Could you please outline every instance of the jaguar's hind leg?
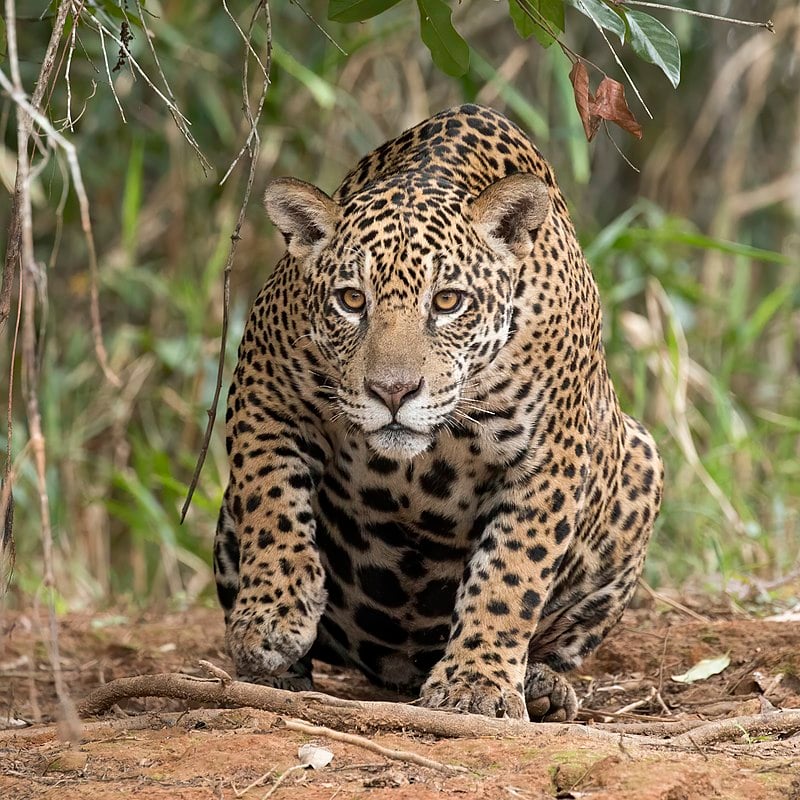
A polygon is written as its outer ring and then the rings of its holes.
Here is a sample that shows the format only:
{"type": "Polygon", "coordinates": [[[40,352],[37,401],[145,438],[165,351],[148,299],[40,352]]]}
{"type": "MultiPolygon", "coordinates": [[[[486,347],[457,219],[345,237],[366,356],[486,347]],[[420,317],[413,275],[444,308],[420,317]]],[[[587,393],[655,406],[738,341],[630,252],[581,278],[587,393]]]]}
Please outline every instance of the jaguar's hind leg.
{"type": "Polygon", "coordinates": [[[595,650],[622,615],[635,589],[642,570],[646,549],[660,504],[663,479],[663,469],[651,435],[637,422],[625,416],[626,439],[619,475],[597,521],[579,530],[571,547],[558,567],[558,573],[540,621],[530,644],[525,690],[525,697],[531,719],[566,720],[573,718],[578,710],[575,694],[564,677],[558,674],[578,667],[585,656],[595,650]]]}

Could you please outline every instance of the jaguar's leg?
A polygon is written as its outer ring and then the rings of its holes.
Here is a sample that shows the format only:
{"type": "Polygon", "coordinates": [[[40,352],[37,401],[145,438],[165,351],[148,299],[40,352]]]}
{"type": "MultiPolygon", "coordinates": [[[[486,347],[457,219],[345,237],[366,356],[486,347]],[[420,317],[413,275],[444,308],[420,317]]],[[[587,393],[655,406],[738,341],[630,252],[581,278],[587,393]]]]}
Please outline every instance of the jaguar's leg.
{"type": "Polygon", "coordinates": [[[525,684],[525,699],[531,719],[558,721],[572,719],[577,711],[576,696],[568,681],[559,674],[578,667],[585,656],[595,650],[622,615],[637,585],[654,520],[660,506],[663,469],[651,436],[638,422],[626,417],[626,444],[618,481],[597,523],[582,526],[571,548],[560,562],[551,593],[530,645],[525,684]]]}
{"type": "MultiPolygon", "coordinates": [[[[238,540],[232,514],[228,510],[227,493],[220,512],[215,538],[213,563],[218,597],[225,613],[226,627],[228,627],[230,615],[235,603],[240,585],[239,562],[240,556],[238,540]]],[[[292,664],[285,670],[273,675],[267,673],[257,665],[255,669],[248,669],[248,663],[240,661],[237,665],[237,679],[247,682],[294,691],[313,690],[312,668],[312,653],[310,652],[292,664]]]]}

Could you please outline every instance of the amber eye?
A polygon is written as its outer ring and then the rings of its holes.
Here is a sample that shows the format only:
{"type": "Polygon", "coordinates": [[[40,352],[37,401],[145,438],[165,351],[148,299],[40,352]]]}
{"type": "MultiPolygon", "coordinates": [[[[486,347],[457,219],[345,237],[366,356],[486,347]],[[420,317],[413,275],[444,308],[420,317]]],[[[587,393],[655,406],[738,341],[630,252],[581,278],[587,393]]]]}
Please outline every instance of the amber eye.
{"type": "Polygon", "coordinates": [[[461,307],[464,297],[463,293],[455,290],[444,290],[435,294],[433,301],[433,306],[436,311],[440,313],[453,313],[461,307]]]}
{"type": "Polygon", "coordinates": [[[364,310],[366,303],[366,297],[363,291],[353,288],[346,288],[338,291],[337,295],[340,302],[346,310],[354,313],[358,313],[364,310]]]}

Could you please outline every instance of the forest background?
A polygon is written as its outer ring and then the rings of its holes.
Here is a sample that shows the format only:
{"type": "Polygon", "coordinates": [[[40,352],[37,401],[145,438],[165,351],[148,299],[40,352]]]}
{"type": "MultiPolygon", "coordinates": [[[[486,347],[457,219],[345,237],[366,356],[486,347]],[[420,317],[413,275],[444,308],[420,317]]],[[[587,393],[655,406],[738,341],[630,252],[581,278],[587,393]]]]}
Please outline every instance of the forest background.
{"type": "MultiPolygon", "coordinates": [[[[247,311],[283,246],[257,202],[270,177],[293,174],[331,191],[361,154],[443,107],[467,101],[491,105],[520,123],[554,166],[601,289],[609,364],[624,406],[654,430],[666,462],[668,490],[645,572],[650,584],[727,592],[734,602],[768,600],[796,589],[800,557],[800,29],[800,4],[787,2],[713,0],[702,10],[749,20],[774,20],[774,32],[650,8],[678,38],[682,55],[681,84],[674,90],[660,69],[635,57],[629,46],[614,46],[654,117],[649,120],[599,32],[585,17],[566,7],[564,43],[626,85],[627,101],[644,128],[641,141],[612,126],[587,144],[563,50],[518,37],[504,1],[468,0],[454,6],[453,22],[470,45],[470,67],[457,79],[438,71],[420,37],[417,5],[405,1],[361,25],[328,22],[326,2],[271,2],[271,81],[258,127],[261,144],[233,265],[222,405],[247,311]]],[[[211,541],[227,470],[221,418],[185,522],[179,521],[214,395],[223,311],[223,274],[248,177],[246,152],[222,186],[220,182],[251,132],[242,101],[243,38],[232,20],[247,28],[253,5],[197,0],[147,2],[141,24],[137,4],[76,3],[80,24],[68,24],[45,100],[46,116],[76,150],[89,203],[97,256],[96,286],[107,370],[98,363],[92,319],[93,272],[64,149],[33,153],[34,327],[26,366],[23,330],[18,334],[19,282],[12,283],[11,314],[1,333],[0,394],[11,397],[10,476],[13,480],[15,561],[6,607],[25,607],[40,595],[45,575],[42,514],[52,536],[52,595],[58,609],[105,606],[181,607],[212,600],[211,541]],[[44,440],[43,463],[30,427],[31,396],[38,401],[44,440]]],[[[20,79],[29,95],[40,69],[58,4],[25,2],[16,5],[20,79]]],[[[16,165],[16,108],[6,92],[0,96],[0,250],[5,251],[16,165]]],[[[262,79],[251,58],[248,86],[255,107],[262,79]]],[[[253,51],[266,53],[267,28],[255,25],[253,51]]]]}

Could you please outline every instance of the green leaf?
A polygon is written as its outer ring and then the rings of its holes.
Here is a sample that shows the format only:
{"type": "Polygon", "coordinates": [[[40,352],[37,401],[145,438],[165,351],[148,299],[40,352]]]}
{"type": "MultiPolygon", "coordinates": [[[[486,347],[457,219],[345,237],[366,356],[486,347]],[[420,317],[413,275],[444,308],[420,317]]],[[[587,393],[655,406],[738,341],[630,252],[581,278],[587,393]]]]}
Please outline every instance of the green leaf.
{"type": "Polygon", "coordinates": [[[362,21],[376,16],[397,4],[401,0],[330,0],[328,10],[328,20],[345,23],[362,21]]]}
{"type": "Polygon", "coordinates": [[[430,51],[434,62],[443,72],[454,77],[460,77],[467,72],[469,65],[469,47],[452,25],[450,6],[443,0],[417,0],[420,15],[421,31],[421,38],[430,51]]]}
{"type": "Polygon", "coordinates": [[[273,42],[273,56],[276,62],[284,71],[292,76],[305,86],[319,106],[326,110],[332,108],[336,102],[336,90],[334,86],[298,61],[294,56],[275,42],[273,42]]]}
{"type": "Polygon", "coordinates": [[[633,49],[642,59],[661,68],[673,86],[677,87],[680,81],[681,56],[678,42],[674,34],[655,18],[642,12],[628,10],[626,14],[630,35],[630,42],[633,49]]]}
{"type": "Polygon", "coordinates": [[[123,193],[122,214],[122,236],[127,253],[132,263],[135,258],[138,235],[138,227],[141,204],[143,181],[143,166],[144,144],[143,138],[136,136],[131,147],[123,193]]]}
{"type": "Polygon", "coordinates": [[[780,286],[765,297],[736,331],[736,338],[741,347],[752,347],[764,329],[783,306],[789,303],[794,292],[794,286],[790,284],[780,286]]]}
{"type": "Polygon", "coordinates": [[[626,30],[624,21],[621,16],[600,0],[567,0],[572,6],[593,21],[596,25],[609,31],[615,34],[619,37],[621,43],[624,43],[626,30]]]}
{"type": "Polygon", "coordinates": [[[730,665],[730,657],[726,654],[714,658],[704,659],[699,662],[692,667],[685,673],[671,676],[673,681],[684,683],[691,683],[705,679],[721,672],[730,665]]]}
{"type": "Polygon", "coordinates": [[[521,37],[526,39],[533,35],[544,48],[549,47],[555,40],[548,30],[564,31],[565,27],[563,0],[509,0],[509,12],[517,32],[521,37]]]}
{"type": "Polygon", "coordinates": [[[677,243],[708,250],[740,256],[764,262],[794,266],[797,262],[792,257],[779,252],[760,248],[745,244],[718,239],[690,231],[670,230],[653,230],[645,228],[630,228],[626,233],[627,237],[634,241],[644,241],[658,244],[665,243],[677,243]]]}

